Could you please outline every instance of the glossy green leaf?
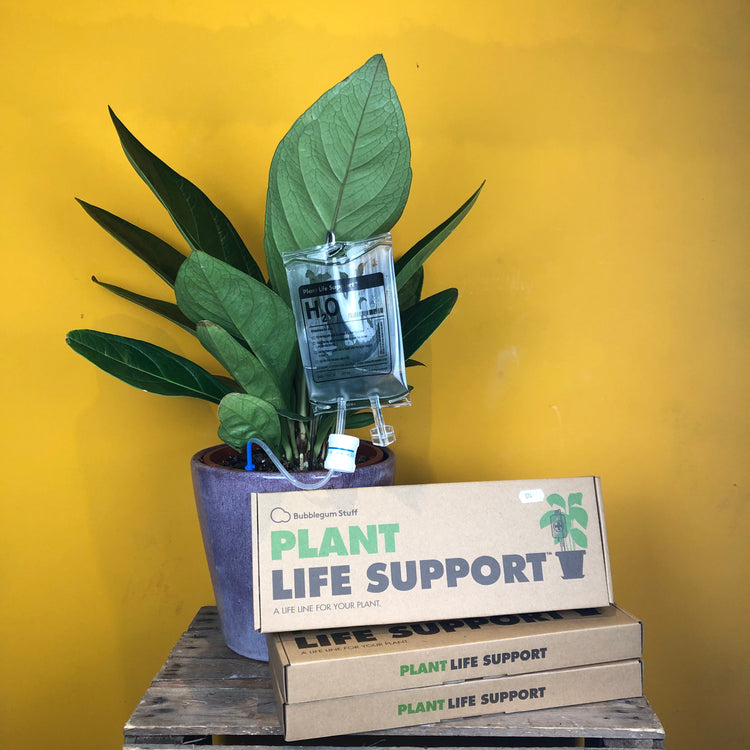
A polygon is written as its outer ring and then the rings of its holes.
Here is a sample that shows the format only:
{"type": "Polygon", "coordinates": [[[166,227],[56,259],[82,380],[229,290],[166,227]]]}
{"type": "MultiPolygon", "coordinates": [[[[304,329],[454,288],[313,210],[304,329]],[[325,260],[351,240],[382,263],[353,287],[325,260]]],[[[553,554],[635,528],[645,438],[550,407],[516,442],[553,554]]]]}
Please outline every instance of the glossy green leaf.
{"type": "Polygon", "coordinates": [[[395,263],[397,288],[400,289],[408,283],[438,246],[445,240],[468,213],[478,198],[484,184],[482,183],[475,193],[450,217],[418,242],[395,263]]]}
{"type": "Polygon", "coordinates": [[[312,422],[312,417],[308,416],[304,416],[296,412],[287,409],[279,408],[278,407],[277,412],[279,416],[291,421],[306,423],[312,422]]]}
{"type": "Polygon", "coordinates": [[[574,528],[570,530],[570,535],[576,545],[581,548],[587,549],[587,539],[584,533],[580,529],[574,528]]]}
{"type": "Polygon", "coordinates": [[[134,168],[164,206],[192,249],[202,251],[227,263],[263,282],[262,273],[230,221],[198,187],[180,175],[140,143],[110,109],[110,114],[127,157],[134,168]]]}
{"type": "Polygon", "coordinates": [[[322,457],[325,451],[325,445],[329,434],[331,434],[335,428],[336,418],[336,414],[324,414],[317,418],[317,428],[315,432],[315,438],[312,453],[315,458],[322,457]]]}
{"type": "Polygon", "coordinates": [[[147,342],[92,330],[81,329],[68,332],[66,340],[73,350],[111,375],[134,387],[159,395],[195,397],[217,403],[231,390],[224,383],[196,364],[180,356],[147,342]]]}
{"type": "Polygon", "coordinates": [[[216,374],[215,377],[223,383],[227,388],[227,392],[241,392],[242,390],[241,386],[232,378],[230,376],[221,374],[216,374]]]}
{"type": "Polygon", "coordinates": [[[270,168],[265,221],[265,252],[272,287],[288,301],[289,293],[281,256],[282,252],[322,244],[330,230],[341,240],[360,240],[390,230],[400,216],[406,203],[411,182],[410,145],[402,110],[381,55],[376,55],[321,97],[297,120],[276,149],[270,168]]]}
{"type": "Polygon", "coordinates": [[[420,300],[422,292],[424,277],[424,271],[423,267],[419,267],[416,272],[411,277],[398,291],[398,297],[399,309],[403,311],[413,306],[420,300]]]}
{"type": "Polygon", "coordinates": [[[205,320],[198,323],[196,329],[197,336],[203,345],[232,376],[242,389],[272,404],[276,409],[284,408],[285,402],[273,377],[259,361],[255,355],[250,352],[230,334],[218,325],[205,320]]]}
{"type": "Polygon", "coordinates": [[[142,260],[167,283],[173,287],[179,267],[185,259],[184,255],[158,237],[105,210],[77,199],[78,203],[82,206],[89,216],[93,219],[113,237],[121,243],[142,260]]]}
{"type": "Polygon", "coordinates": [[[250,440],[257,439],[266,443],[275,453],[279,452],[281,437],[281,427],[279,418],[273,405],[253,395],[233,393],[226,396],[219,405],[218,414],[221,424],[218,432],[219,438],[236,449],[241,450],[250,440]]]}
{"type": "Polygon", "coordinates": [[[212,321],[236,337],[246,341],[253,353],[278,383],[280,391],[284,393],[291,382],[298,355],[295,323],[291,310],[270,288],[229,265],[206,254],[194,251],[180,268],[175,288],[177,303],[186,316],[197,323],[202,320],[212,321]]]}
{"type": "Polygon", "coordinates": [[[180,310],[176,304],[170,302],[144,296],[130,291],[118,286],[99,281],[97,278],[92,276],[93,281],[104,288],[125,299],[158,314],[167,319],[191,333],[195,333],[195,326],[180,310]]]}
{"type": "Polygon", "coordinates": [[[346,429],[351,430],[367,427],[374,424],[374,417],[371,411],[367,411],[361,412],[347,414],[345,423],[346,429]]]}
{"type": "Polygon", "coordinates": [[[410,358],[425,342],[439,326],[451,311],[457,299],[458,293],[456,289],[447,289],[423,300],[406,310],[401,311],[401,321],[404,352],[405,358],[410,358]]]}

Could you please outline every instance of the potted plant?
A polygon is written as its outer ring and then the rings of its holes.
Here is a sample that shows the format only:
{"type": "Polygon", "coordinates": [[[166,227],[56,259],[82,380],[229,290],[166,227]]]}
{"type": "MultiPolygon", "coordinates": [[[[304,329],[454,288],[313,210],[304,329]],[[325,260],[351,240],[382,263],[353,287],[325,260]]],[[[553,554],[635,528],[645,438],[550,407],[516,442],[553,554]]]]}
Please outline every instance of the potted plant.
{"type": "Polygon", "coordinates": [[[587,538],[582,529],[586,529],[588,522],[588,514],[582,506],[582,493],[569,493],[567,501],[556,492],[547,496],[547,503],[553,508],[544,513],[540,521],[540,528],[550,527],[554,542],[560,546],[560,550],[555,553],[559,559],[564,579],[578,579],[583,578],[583,561],[587,545],[587,538]]]}
{"type": "MultiPolygon", "coordinates": [[[[198,338],[227,374],[213,374],[188,359],[148,342],[93,330],[73,330],[66,335],[69,346],[92,363],[130,385],[157,394],[200,398],[218,404],[219,436],[223,444],[196,454],[191,462],[200,518],[224,631],[231,646],[243,654],[259,656],[257,645],[245,645],[250,598],[248,500],[250,491],[291,489],[291,485],[264,472],[222,467],[254,441],[261,441],[275,453],[286,470],[319,476],[328,437],[334,426],[334,416],[313,417],[299,353],[282,252],[322,244],[329,232],[341,239],[358,240],[390,231],[405,207],[411,182],[410,146],[403,113],[382,56],[377,55],[320,97],[292,126],[277,147],[269,170],[264,239],[267,279],[227,217],[200,190],[148,150],[109,110],[126,157],[168,212],[191,250],[187,256],[155,235],[99,207],[79,200],[85,211],[111,235],[146,263],[174,292],[174,301],[151,298],[92,277],[104,288],[163,317],[198,338]],[[226,555],[223,544],[243,537],[246,547],[226,555]],[[229,583],[240,585],[240,593],[221,591],[229,583]],[[226,624],[236,614],[239,625],[226,624]]],[[[418,364],[411,358],[452,310],[458,291],[450,288],[422,299],[423,263],[469,212],[482,186],[459,208],[395,262],[404,352],[408,364],[418,364]]],[[[329,486],[392,483],[394,457],[386,448],[386,461],[335,479],[329,486]]],[[[348,414],[346,424],[349,429],[365,426],[372,420],[369,412],[348,414]]],[[[247,463],[258,463],[264,457],[249,453],[247,463]]]]}

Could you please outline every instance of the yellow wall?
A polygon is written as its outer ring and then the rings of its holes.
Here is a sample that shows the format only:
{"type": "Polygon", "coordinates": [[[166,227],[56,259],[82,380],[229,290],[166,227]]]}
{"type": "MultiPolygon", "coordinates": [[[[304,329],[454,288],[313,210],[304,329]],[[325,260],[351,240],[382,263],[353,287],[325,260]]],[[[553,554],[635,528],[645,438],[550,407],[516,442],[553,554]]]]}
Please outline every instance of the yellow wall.
{"type": "Polygon", "coordinates": [[[741,747],[749,732],[746,692],[748,439],[747,260],[749,5],[741,0],[638,0],[633,2],[386,0],[376,3],[305,1],[25,0],[0,9],[2,250],[4,466],[0,556],[1,747],[118,748],[123,723],[196,608],[212,601],[186,465],[192,452],[215,441],[214,410],[206,404],[144,395],[107,377],[67,350],[63,338],[69,328],[93,327],[145,338],[189,354],[197,352],[188,336],[94,287],[90,275],[159,295],[163,288],[86,217],[73,196],[108,207],[179,243],[176,231],[122,156],[106,112],[108,103],[153,150],[197,183],[229,214],[250,246],[260,248],[266,174],[273,149],[293,120],[313,99],[376,52],[383,52],[404,107],[413,144],[413,197],[394,235],[402,249],[444,218],[486,178],[488,184],[472,216],[429,266],[429,287],[459,286],[460,305],[444,328],[420,354],[430,367],[411,373],[415,405],[395,414],[400,483],[600,474],[603,482],[617,602],[645,620],[646,693],[664,722],[672,748],[741,747]]]}

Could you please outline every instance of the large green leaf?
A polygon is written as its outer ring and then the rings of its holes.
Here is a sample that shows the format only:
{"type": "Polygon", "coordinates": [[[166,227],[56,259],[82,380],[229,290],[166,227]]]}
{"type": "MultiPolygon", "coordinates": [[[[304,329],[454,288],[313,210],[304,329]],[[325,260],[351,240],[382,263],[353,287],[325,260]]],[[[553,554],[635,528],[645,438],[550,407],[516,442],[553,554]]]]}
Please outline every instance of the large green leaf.
{"type": "Polygon", "coordinates": [[[199,188],[176,172],[139,142],[110,109],[110,114],[127,157],[136,171],[151,189],[164,206],[192,249],[200,250],[224,261],[263,282],[262,273],[228,218],[221,212],[199,188]]]}
{"type": "Polygon", "coordinates": [[[232,390],[220,380],[193,362],[147,342],[88,329],[80,329],[68,332],[66,340],[73,350],[111,375],[134,387],[159,395],[195,397],[217,403],[232,390]]]}
{"type": "Polygon", "coordinates": [[[281,408],[277,408],[277,413],[279,416],[291,421],[294,421],[304,423],[309,423],[314,419],[310,416],[306,416],[294,411],[286,409],[281,408]]]}
{"type": "Polygon", "coordinates": [[[184,255],[158,237],[105,210],[77,199],[88,215],[92,218],[111,235],[147,264],[165,281],[173,288],[179,267],[185,259],[184,255]]]}
{"type": "Polygon", "coordinates": [[[283,393],[291,382],[298,355],[295,323],[291,309],[270,288],[227,264],[201,252],[194,251],[183,264],[178,275],[175,289],[178,306],[193,322],[207,320],[217,324],[236,337],[245,340],[254,354],[274,378],[283,393]]]}
{"type": "Polygon", "coordinates": [[[371,411],[364,412],[348,413],[347,412],[345,424],[346,429],[352,430],[367,427],[374,424],[374,417],[371,411]]]}
{"type": "Polygon", "coordinates": [[[455,304],[458,294],[456,289],[451,288],[438,293],[419,302],[406,310],[401,311],[402,338],[405,358],[410,358],[425,342],[434,332],[449,314],[455,304]]]}
{"type": "Polygon", "coordinates": [[[118,286],[99,281],[97,278],[92,276],[92,280],[99,285],[119,296],[160,315],[183,328],[191,333],[195,333],[195,325],[183,314],[175,303],[144,296],[130,291],[118,286]]]}
{"type": "Polygon", "coordinates": [[[230,334],[218,325],[208,321],[202,321],[197,324],[196,330],[198,338],[204,346],[231,375],[243,390],[268,402],[278,409],[283,409],[286,402],[274,379],[258,359],[230,334]]]}
{"type": "Polygon", "coordinates": [[[424,281],[424,268],[420,267],[402,287],[398,291],[398,299],[399,309],[403,311],[411,307],[420,300],[424,281]]]}
{"type": "Polygon", "coordinates": [[[484,185],[484,182],[475,193],[450,217],[418,242],[395,263],[397,288],[401,290],[412,278],[438,246],[445,240],[468,213],[476,201],[484,185]]]}
{"type": "Polygon", "coordinates": [[[218,414],[221,424],[218,432],[219,438],[236,449],[241,450],[250,440],[259,439],[266,443],[273,452],[278,453],[281,441],[281,427],[279,418],[273,405],[261,399],[251,395],[233,393],[226,396],[219,405],[218,414]]]}
{"type": "Polygon", "coordinates": [[[277,147],[270,168],[265,221],[265,250],[271,285],[288,302],[289,294],[281,252],[323,244],[328,232],[333,231],[338,239],[351,240],[364,239],[390,230],[400,216],[406,203],[411,182],[410,145],[402,110],[381,55],[376,55],[317,100],[295,123],[277,147]]]}

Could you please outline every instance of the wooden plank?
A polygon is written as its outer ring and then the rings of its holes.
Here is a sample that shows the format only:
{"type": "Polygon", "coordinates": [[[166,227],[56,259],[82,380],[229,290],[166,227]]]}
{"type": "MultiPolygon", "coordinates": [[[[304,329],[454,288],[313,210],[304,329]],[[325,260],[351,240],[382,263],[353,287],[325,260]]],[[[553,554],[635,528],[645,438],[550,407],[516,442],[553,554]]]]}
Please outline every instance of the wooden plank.
{"type": "Polygon", "coordinates": [[[140,737],[128,739],[122,750],[134,750],[138,749],[147,750],[173,750],[177,748],[183,750],[187,747],[213,745],[212,738],[209,736],[204,737],[182,736],[176,736],[172,737],[140,737]]]}
{"type": "Polygon", "coordinates": [[[271,690],[270,676],[266,665],[249,659],[225,659],[205,658],[197,659],[188,657],[172,656],[162,667],[153,680],[152,685],[166,687],[187,687],[192,686],[215,687],[261,687],[271,690]]]}
{"type": "MultiPolygon", "coordinates": [[[[561,744],[530,745],[525,742],[520,745],[512,738],[508,741],[496,741],[490,745],[470,744],[471,750],[498,750],[502,748],[509,750],[567,750],[574,747],[582,747],[575,740],[561,744]]],[[[191,738],[187,738],[186,741],[165,743],[161,742],[152,743],[148,741],[125,745],[123,750],[182,750],[192,745],[191,738]]],[[[360,750],[373,747],[370,745],[355,745],[349,744],[316,746],[311,744],[299,745],[283,743],[284,750],[309,750],[313,748],[317,750],[360,750]]],[[[270,745],[257,745],[241,742],[240,738],[231,738],[221,737],[220,742],[222,747],[226,750],[269,750],[270,745]],[[235,740],[241,744],[234,744],[235,740]]],[[[633,744],[606,745],[607,750],[632,750],[636,748],[664,748],[663,743],[653,744],[644,740],[633,744]]],[[[425,750],[422,746],[417,747],[398,745],[378,744],[378,750],[425,750]]],[[[467,745],[439,745],[440,750],[467,750],[467,745]]]]}
{"type": "Polygon", "coordinates": [[[159,685],[188,686],[192,684],[207,686],[240,687],[271,687],[267,664],[238,655],[227,647],[221,634],[216,607],[203,607],[192,621],[188,629],[180,638],[165,663],[155,677],[152,684],[159,685]]]}
{"type": "Polygon", "coordinates": [[[417,735],[449,733],[456,736],[505,736],[512,735],[520,737],[607,737],[629,739],[664,739],[664,730],[645,697],[634,698],[508,714],[492,714],[411,727],[404,727],[379,734],[417,735]]]}
{"type": "Polygon", "coordinates": [[[664,740],[618,740],[614,739],[612,740],[603,740],[594,744],[585,743],[583,747],[590,748],[605,748],[608,750],[636,750],[640,748],[654,750],[664,750],[664,740]]]}
{"type": "Polygon", "coordinates": [[[221,632],[217,609],[213,607],[203,607],[199,611],[186,631],[182,635],[172,651],[173,655],[191,656],[198,658],[218,658],[240,659],[244,658],[229,649],[226,645],[221,632]]]}
{"type": "Polygon", "coordinates": [[[153,686],[146,693],[124,728],[125,736],[194,735],[280,735],[281,731],[276,715],[276,707],[271,690],[254,688],[174,687],[153,686]]]}
{"type": "MultiPolygon", "coordinates": [[[[446,737],[586,737],[653,740],[664,738],[663,729],[644,698],[509,714],[495,714],[367,733],[371,735],[409,737],[439,736],[446,737]]],[[[150,688],[124,728],[126,735],[220,734],[241,736],[252,735],[281,736],[273,694],[268,688],[234,687],[229,688],[160,686],[150,688]]]]}
{"type": "MultiPolygon", "coordinates": [[[[503,744],[484,747],[477,745],[472,745],[470,750],[497,750],[502,747],[511,750],[568,750],[572,747],[578,747],[578,745],[545,745],[541,747],[534,745],[511,745],[503,744]]],[[[178,743],[156,745],[139,743],[134,745],[125,745],[122,750],[183,750],[191,746],[178,743]]],[[[269,750],[269,745],[225,744],[222,740],[222,747],[226,750],[269,750]]],[[[332,747],[320,746],[314,750],[359,750],[359,746],[337,745],[332,747]]],[[[378,750],[424,750],[424,748],[406,747],[400,745],[386,746],[378,746],[378,750]]],[[[285,743],[283,747],[287,750],[310,750],[311,745],[290,745],[285,743]]],[[[466,750],[466,745],[450,747],[440,745],[441,750],[466,750]]],[[[613,748],[613,750],[626,750],[623,748],[613,748]]]]}

